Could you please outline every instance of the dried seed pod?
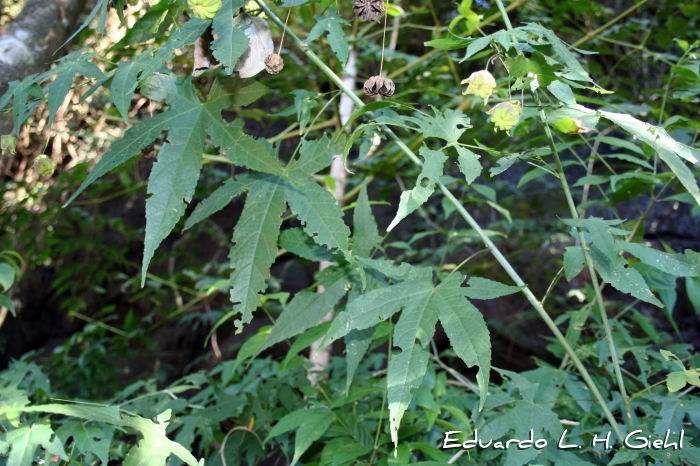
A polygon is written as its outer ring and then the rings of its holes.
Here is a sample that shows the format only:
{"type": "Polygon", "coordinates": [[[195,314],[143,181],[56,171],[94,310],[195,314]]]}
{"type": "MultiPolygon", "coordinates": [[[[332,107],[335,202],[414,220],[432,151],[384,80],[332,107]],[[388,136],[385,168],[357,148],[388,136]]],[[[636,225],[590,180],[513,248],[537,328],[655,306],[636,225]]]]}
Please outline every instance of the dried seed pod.
{"type": "Polygon", "coordinates": [[[266,70],[270,74],[277,74],[282,70],[284,66],[284,62],[282,58],[279,54],[274,54],[274,53],[267,56],[264,62],[266,70]]]}
{"type": "Polygon", "coordinates": [[[383,0],[355,0],[353,7],[355,14],[364,21],[374,21],[378,19],[381,14],[385,9],[383,0]]]}
{"type": "Polygon", "coordinates": [[[395,86],[394,82],[390,79],[379,76],[372,76],[365,82],[364,87],[364,91],[366,95],[373,97],[378,94],[384,97],[389,97],[393,95],[395,91],[395,86]]]}

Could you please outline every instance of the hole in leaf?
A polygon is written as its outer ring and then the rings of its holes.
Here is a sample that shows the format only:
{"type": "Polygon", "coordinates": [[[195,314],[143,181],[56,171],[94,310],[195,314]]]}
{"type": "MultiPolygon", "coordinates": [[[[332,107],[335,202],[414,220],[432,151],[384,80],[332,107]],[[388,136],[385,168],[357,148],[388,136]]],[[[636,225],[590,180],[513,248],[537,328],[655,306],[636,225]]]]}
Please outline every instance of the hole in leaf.
{"type": "Polygon", "coordinates": [[[420,186],[424,188],[426,188],[429,186],[430,182],[429,178],[426,177],[420,180],[420,186]]]}

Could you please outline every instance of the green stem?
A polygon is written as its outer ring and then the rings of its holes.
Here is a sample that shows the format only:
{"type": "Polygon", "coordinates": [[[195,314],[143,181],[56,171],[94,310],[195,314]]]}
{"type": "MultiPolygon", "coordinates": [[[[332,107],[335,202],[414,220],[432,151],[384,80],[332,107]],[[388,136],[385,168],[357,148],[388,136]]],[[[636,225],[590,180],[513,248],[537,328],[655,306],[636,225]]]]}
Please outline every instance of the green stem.
{"type": "MultiPolygon", "coordinates": [[[[602,296],[602,292],[585,237],[580,229],[576,228],[588,267],[595,293],[597,302],[600,312],[601,319],[604,329],[617,381],[627,416],[627,421],[631,426],[633,422],[629,403],[629,399],[626,391],[614,342],[604,303],[602,296]]],[[[561,183],[572,217],[578,219],[579,217],[577,209],[572,196],[550,128],[547,122],[544,110],[541,108],[539,98],[536,98],[536,104],[540,107],[539,114],[547,136],[555,162],[561,183]]]]}
{"type": "MultiPolygon", "coordinates": [[[[438,181],[437,186],[464,219],[474,230],[495,258],[533,306],[560,343],[564,348],[589,388],[619,439],[623,441],[624,437],[616,421],[605,400],[574,350],[548,314],[534,295],[511,265],[483,230],[457,199],[442,182],[438,181]]],[[[321,59],[302,41],[293,32],[287,31],[288,35],[304,54],[360,108],[364,105],[363,103],[321,59]]],[[[382,126],[382,129],[411,160],[419,166],[424,165],[413,151],[388,127],[382,126]]],[[[271,20],[276,23],[278,27],[283,28],[283,23],[262,0],[255,0],[271,20]]],[[[502,9],[502,2],[497,0],[500,6],[502,9]]]]}

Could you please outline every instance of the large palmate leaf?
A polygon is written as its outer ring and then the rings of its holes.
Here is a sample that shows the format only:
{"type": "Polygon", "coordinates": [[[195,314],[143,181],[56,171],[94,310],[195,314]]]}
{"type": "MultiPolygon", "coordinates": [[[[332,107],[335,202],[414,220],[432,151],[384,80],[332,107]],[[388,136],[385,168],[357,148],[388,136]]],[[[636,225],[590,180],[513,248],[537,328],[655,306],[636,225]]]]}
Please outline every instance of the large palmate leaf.
{"type": "Polygon", "coordinates": [[[286,307],[265,339],[259,349],[261,351],[277,343],[300,334],[306,330],[317,325],[326,314],[332,310],[349,289],[349,270],[343,267],[329,267],[320,272],[317,276],[317,280],[323,285],[324,291],[320,293],[305,290],[298,293],[286,307]]]}
{"type": "Polygon", "coordinates": [[[80,186],[64,205],[65,207],[69,204],[96,180],[127,161],[141,152],[141,150],[151,143],[167,128],[171,125],[173,121],[178,119],[179,115],[174,112],[167,111],[147,119],[126,131],[123,138],[113,143],[109,152],[104,154],[80,186]]]}
{"type": "Polygon", "coordinates": [[[245,0],[223,0],[220,8],[213,20],[213,32],[218,35],[218,38],[212,42],[211,46],[213,55],[223,66],[226,74],[231,74],[238,60],[245,52],[249,44],[249,40],[243,29],[234,23],[233,19],[235,11],[244,6],[245,0]]]}
{"type": "Polygon", "coordinates": [[[399,222],[426,202],[434,191],[435,185],[442,174],[447,157],[442,151],[429,150],[426,146],[422,146],[419,153],[424,159],[424,166],[417,180],[416,187],[401,194],[399,207],[395,217],[387,228],[387,231],[391,231],[399,222]]]}
{"type": "Polygon", "coordinates": [[[77,451],[72,452],[75,454],[79,452],[84,454],[90,452],[100,459],[102,465],[107,465],[109,458],[109,449],[112,439],[114,430],[110,428],[101,428],[96,425],[87,425],[83,422],[79,421],[67,421],[61,427],[56,430],[56,435],[64,444],[68,443],[69,438],[73,437],[74,447],[77,451]]]}
{"type": "Polygon", "coordinates": [[[50,440],[54,433],[50,426],[43,424],[35,424],[31,426],[26,425],[14,430],[5,433],[0,436],[0,453],[6,453],[8,449],[10,450],[6,465],[19,466],[29,466],[33,463],[36,449],[41,446],[50,453],[59,456],[63,461],[68,461],[68,458],[59,439],[50,440]]]}
{"type": "Polygon", "coordinates": [[[349,56],[349,45],[346,37],[342,29],[342,25],[348,25],[349,23],[341,18],[335,8],[331,6],[329,12],[329,16],[315,15],[316,24],[309,32],[307,39],[308,43],[316,40],[324,31],[328,31],[328,40],[332,50],[335,52],[341,64],[345,64],[349,56]]]}
{"type": "Polygon", "coordinates": [[[362,257],[369,257],[373,248],[381,242],[383,238],[379,235],[377,224],[371,209],[367,193],[367,184],[363,183],[355,206],[353,219],[354,229],[352,241],[354,255],[362,257]]]}
{"type": "MultiPolygon", "coordinates": [[[[398,284],[370,291],[349,302],[345,310],[336,317],[322,343],[324,346],[354,330],[367,329],[390,317],[398,311],[402,311],[395,327],[394,343],[403,351],[391,360],[388,369],[388,400],[390,411],[390,429],[393,442],[398,443],[397,431],[402,417],[412,398],[412,390],[419,386],[425,373],[428,356],[424,349],[429,343],[435,331],[436,324],[439,318],[457,354],[468,366],[479,365],[477,379],[480,388],[481,406],[485,402],[489,377],[491,353],[489,333],[482,316],[464,296],[465,289],[461,287],[464,277],[459,274],[451,274],[437,287],[433,285],[431,269],[418,269],[405,264],[395,268],[386,261],[361,260],[364,264],[383,272],[394,280],[405,280],[398,284]]],[[[471,287],[477,289],[481,283],[474,283],[471,287]]]]}
{"type": "Polygon", "coordinates": [[[398,430],[402,417],[413,398],[412,391],[420,386],[426,373],[429,356],[429,352],[417,345],[413,345],[392,358],[389,363],[387,377],[387,398],[389,407],[391,439],[398,447],[398,430]]]}
{"type": "Polygon", "coordinates": [[[195,42],[196,39],[200,37],[211,23],[211,21],[205,20],[198,18],[191,18],[183,25],[171,33],[168,41],[155,51],[152,57],[146,64],[140,76],[141,81],[146,78],[163,66],[163,63],[171,58],[175,50],[180,49],[195,42]]]}
{"type": "Polygon", "coordinates": [[[231,124],[227,124],[219,118],[208,122],[208,130],[214,143],[221,148],[222,153],[230,160],[240,166],[244,166],[256,171],[285,177],[284,171],[278,160],[273,146],[264,139],[255,139],[243,132],[244,121],[235,119],[231,124]]]}
{"type": "Polygon", "coordinates": [[[76,74],[80,74],[85,77],[98,79],[104,76],[99,67],[89,61],[92,58],[97,54],[94,53],[83,54],[77,55],[75,60],[69,60],[53,82],[49,86],[48,96],[49,116],[48,124],[50,125],[57,111],[65,99],[72,86],[73,80],[76,74]]]}
{"type": "Polygon", "coordinates": [[[332,249],[339,249],[343,254],[348,254],[350,230],[343,221],[343,214],[334,196],[308,176],[304,184],[295,186],[288,183],[285,190],[285,195],[292,211],[299,216],[304,225],[304,231],[318,243],[332,249]]]}
{"type": "Polygon", "coordinates": [[[443,113],[433,107],[434,117],[427,114],[422,114],[417,117],[405,117],[405,119],[414,123],[417,125],[417,130],[423,133],[426,138],[435,137],[442,139],[450,143],[456,143],[461,136],[467,129],[471,127],[469,118],[460,111],[451,109],[445,109],[443,113]]]}
{"type": "Polygon", "coordinates": [[[599,218],[589,218],[587,219],[568,219],[562,220],[568,225],[585,229],[590,233],[592,242],[590,252],[595,268],[604,280],[623,293],[629,293],[636,298],[663,308],[663,305],[653,294],[642,276],[636,269],[629,267],[627,261],[619,255],[613,233],[617,235],[626,235],[627,231],[612,227],[621,221],[605,221],[599,218]]]}
{"type": "Polygon", "coordinates": [[[202,157],[207,127],[221,120],[221,111],[230,103],[227,95],[213,90],[208,101],[202,103],[197,97],[190,81],[178,86],[178,93],[169,96],[171,107],[169,113],[177,114],[177,118],[172,120],[167,143],[163,145],[149,177],[148,192],[151,196],[146,203],[146,215],[147,221],[145,237],[144,258],[142,266],[142,286],[145,282],[147,268],[155,250],[161,242],[170,233],[184,213],[186,203],[192,199],[202,165],[202,157]]]}
{"type": "Polygon", "coordinates": [[[327,134],[316,140],[303,140],[300,149],[300,157],[291,161],[287,169],[289,172],[294,174],[299,173],[308,175],[312,175],[331,165],[333,156],[341,154],[345,143],[345,139],[344,135],[340,138],[332,138],[327,134]]]}
{"type": "Polygon", "coordinates": [[[193,213],[187,220],[183,229],[187,229],[207,218],[225,207],[236,197],[240,195],[247,190],[250,185],[256,182],[256,179],[246,174],[238,175],[237,179],[229,179],[196,207],[193,213]]]}
{"type": "Polygon", "coordinates": [[[275,259],[280,226],[282,222],[281,216],[286,209],[284,194],[286,183],[279,177],[270,176],[262,178],[250,185],[245,206],[233,235],[233,246],[229,255],[232,270],[230,299],[234,306],[234,313],[242,314],[241,318],[235,322],[238,332],[242,331],[242,325],[252,320],[252,311],[257,308],[260,298],[259,293],[267,288],[266,280],[270,275],[270,268],[275,259]]]}
{"type": "Polygon", "coordinates": [[[296,464],[301,455],[310,447],[312,443],[320,438],[330,426],[333,420],[333,415],[329,410],[318,408],[313,408],[309,409],[304,409],[293,412],[283,417],[272,429],[265,440],[265,442],[271,438],[296,429],[295,445],[294,456],[289,466],[296,464]]]}

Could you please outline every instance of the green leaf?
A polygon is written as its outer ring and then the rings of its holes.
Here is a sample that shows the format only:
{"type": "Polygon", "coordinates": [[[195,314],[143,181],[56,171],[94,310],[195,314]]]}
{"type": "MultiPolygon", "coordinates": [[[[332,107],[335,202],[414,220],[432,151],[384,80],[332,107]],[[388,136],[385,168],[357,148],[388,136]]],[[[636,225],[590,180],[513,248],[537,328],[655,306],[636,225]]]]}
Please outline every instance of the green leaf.
{"type": "Polygon", "coordinates": [[[378,232],[377,224],[371,209],[367,193],[367,183],[363,182],[356,204],[354,211],[353,222],[354,226],[353,239],[353,254],[356,256],[369,257],[374,247],[381,243],[382,239],[378,232]]]}
{"type": "Polygon", "coordinates": [[[135,416],[129,416],[124,418],[125,424],[139,431],[144,436],[138,444],[130,449],[125,458],[123,464],[125,466],[162,466],[167,460],[170,454],[174,454],[191,466],[198,466],[198,462],[192,455],[192,454],[181,445],[169,439],[166,434],[167,421],[170,417],[170,410],[168,410],[157,418],[157,424],[150,420],[135,416]]]}
{"type": "Polygon", "coordinates": [[[488,299],[493,299],[519,292],[522,288],[507,285],[488,279],[480,277],[472,277],[467,281],[468,288],[461,288],[462,295],[468,298],[485,300],[488,299]]]}
{"type": "Polygon", "coordinates": [[[192,198],[202,166],[202,157],[207,127],[221,120],[221,111],[228,105],[228,97],[217,93],[217,86],[213,87],[209,101],[201,103],[195,94],[194,87],[190,82],[178,86],[180,93],[169,98],[171,105],[170,113],[177,114],[177,118],[172,120],[172,127],[168,135],[168,141],[161,149],[151,171],[147,192],[152,196],[146,200],[146,216],[147,222],[145,236],[144,257],[142,267],[142,287],[145,283],[148,266],[156,248],[170,233],[184,213],[186,205],[192,198]]]}
{"type": "Polygon", "coordinates": [[[192,44],[205,32],[211,21],[205,20],[198,18],[190,18],[186,23],[171,33],[168,41],[159,48],[145,66],[140,78],[142,80],[149,76],[163,66],[163,63],[171,58],[175,50],[180,49],[192,44]]]}
{"type": "Polygon", "coordinates": [[[460,170],[465,176],[467,183],[470,184],[481,174],[482,167],[479,161],[479,157],[470,150],[461,146],[455,146],[458,153],[458,163],[460,170]]]}
{"type": "Polygon", "coordinates": [[[132,27],[127,30],[123,38],[109,50],[116,51],[133,44],[145,42],[155,37],[159,37],[163,36],[168,28],[173,24],[174,10],[171,0],[161,0],[160,2],[150,7],[136,22],[132,27]]]}
{"type": "Polygon", "coordinates": [[[284,198],[284,183],[279,177],[266,177],[250,185],[246,203],[233,235],[233,246],[229,255],[232,270],[230,299],[234,306],[234,311],[242,314],[241,320],[234,321],[239,334],[242,330],[242,326],[252,320],[252,313],[258,306],[260,299],[259,293],[267,288],[266,280],[270,275],[270,268],[276,257],[279,229],[282,222],[281,216],[287,208],[284,198]]]}
{"type": "Polygon", "coordinates": [[[641,274],[633,268],[629,267],[626,260],[618,255],[609,256],[603,252],[595,244],[590,248],[590,252],[594,266],[603,280],[609,283],[618,290],[624,293],[629,293],[633,296],[641,300],[660,307],[664,305],[653,295],[641,274]]]}
{"type": "Polygon", "coordinates": [[[296,89],[290,93],[295,96],[294,100],[297,117],[299,124],[299,134],[302,135],[310,119],[311,113],[311,109],[319,105],[316,99],[320,96],[320,93],[308,91],[304,89],[296,89]]]}
{"type": "Polygon", "coordinates": [[[565,71],[559,73],[562,77],[576,81],[585,82],[593,82],[588,74],[581,65],[578,60],[569,50],[568,46],[556,36],[554,32],[536,23],[529,23],[520,29],[527,31],[532,32],[540,36],[544,36],[550,43],[554,52],[563,60],[566,65],[565,71]]]}
{"type": "Polygon", "coordinates": [[[239,176],[236,180],[232,179],[228,179],[223,185],[216,190],[207,198],[198,205],[186,222],[184,228],[186,230],[224,208],[235,198],[247,190],[251,184],[255,182],[255,178],[244,174],[239,176]]]}
{"type": "Polygon", "coordinates": [[[285,249],[293,254],[305,259],[316,262],[325,261],[333,261],[338,258],[330,251],[316,244],[310,236],[303,232],[303,228],[292,228],[281,231],[278,243],[280,248],[285,249]]]}
{"type": "Polygon", "coordinates": [[[492,36],[488,36],[482,37],[472,40],[469,44],[464,58],[460,62],[460,63],[465,61],[488,46],[492,40],[492,36]]]}
{"type": "Polygon", "coordinates": [[[173,121],[178,119],[179,115],[174,112],[167,111],[165,112],[144,120],[137,125],[127,130],[122,138],[113,143],[109,152],[102,156],[102,157],[85,179],[78,189],[68,200],[64,205],[64,207],[69,204],[89,186],[95,181],[113,169],[122,164],[141,152],[141,150],[151,143],[167,128],[172,125],[173,121]]]}
{"type": "Polygon", "coordinates": [[[242,28],[234,24],[233,19],[234,13],[246,4],[244,0],[223,0],[220,8],[213,19],[213,33],[218,35],[218,38],[212,42],[211,46],[213,55],[222,65],[226,74],[230,75],[239,59],[247,50],[249,43],[249,39],[242,28]]]}
{"type": "Polygon", "coordinates": [[[696,314],[700,314],[700,277],[687,277],[685,281],[686,292],[696,314]]]}
{"type": "Polygon", "coordinates": [[[49,86],[48,97],[49,117],[48,124],[50,125],[55,115],[72,86],[73,80],[76,74],[80,74],[86,77],[98,79],[104,76],[101,70],[94,64],[88,61],[96,55],[95,53],[85,53],[78,55],[78,59],[69,64],[71,65],[60,72],[56,78],[49,86]]]}
{"type": "Polygon", "coordinates": [[[301,455],[310,447],[312,443],[320,438],[330,426],[334,417],[331,412],[327,410],[319,408],[313,408],[309,409],[304,409],[293,412],[285,416],[275,425],[266,438],[265,442],[272,438],[298,428],[295,439],[295,447],[294,456],[289,466],[293,466],[298,460],[301,455]]]}
{"type": "Polygon", "coordinates": [[[353,381],[354,374],[363,358],[373,341],[374,329],[364,329],[362,330],[353,330],[345,336],[346,358],[347,370],[345,392],[347,396],[353,381]]]}
{"type": "Polygon", "coordinates": [[[432,285],[421,281],[411,280],[399,284],[367,292],[349,303],[345,311],[336,316],[321,346],[321,348],[344,336],[354,329],[361,330],[371,327],[390,317],[404,307],[412,306],[419,302],[425,304],[426,298],[432,291],[432,285]]]}
{"type": "Polygon", "coordinates": [[[396,449],[398,445],[398,430],[402,417],[413,397],[412,390],[420,386],[426,373],[429,353],[418,345],[414,345],[389,360],[387,379],[387,400],[389,405],[391,437],[396,449]]]}
{"type": "Polygon", "coordinates": [[[0,438],[0,452],[5,452],[10,449],[6,464],[9,466],[28,466],[33,463],[36,449],[40,445],[50,453],[58,456],[65,461],[69,460],[58,438],[51,439],[54,433],[52,429],[48,425],[42,424],[33,424],[31,427],[26,425],[6,433],[0,438]]]}
{"type": "Polygon", "coordinates": [[[428,200],[430,196],[434,191],[435,185],[439,178],[443,174],[443,170],[447,157],[443,152],[431,150],[424,145],[420,149],[419,153],[424,158],[424,165],[421,173],[418,178],[416,187],[408,191],[404,191],[401,195],[399,207],[396,215],[386,230],[391,231],[398,223],[428,200]]]}
{"type": "MultiPolygon", "coordinates": [[[[436,289],[436,301],[430,303],[439,311],[439,318],[455,352],[469,368],[478,364],[477,380],[480,391],[480,411],[483,407],[486,399],[489,379],[491,355],[490,335],[482,315],[468,300],[463,297],[465,289],[459,287],[464,279],[460,274],[454,273],[444,280],[436,289]]],[[[484,285],[491,285],[484,283],[481,278],[478,283],[472,285],[473,277],[469,283],[475,289],[480,289],[484,285]]],[[[502,285],[498,288],[501,292],[505,292],[502,285]]]]}
{"type": "Polygon", "coordinates": [[[140,69],[140,65],[138,61],[134,60],[120,63],[119,64],[112,80],[110,91],[111,98],[124,120],[129,122],[129,110],[131,105],[131,101],[135,90],[138,85],[138,76],[140,69]]]}
{"type": "Polygon", "coordinates": [[[2,262],[0,265],[0,284],[3,288],[3,291],[7,291],[11,287],[14,282],[15,278],[15,272],[13,268],[9,264],[2,262]]]}
{"type": "Polygon", "coordinates": [[[262,351],[279,342],[297,335],[318,324],[326,314],[332,310],[346,293],[349,287],[348,271],[340,267],[329,267],[317,274],[317,279],[326,289],[321,293],[306,291],[299,292],[286,307],[278,319],[258,351],[262,351]]]}
{"type": "Polygon", "coordinates": [[[426,138],[435,137],[445,140],[449,143],[453,143],[457,142],[463,133],[471,127],[469,118],[462,112],[458,110],[446,109],[442,112],[432,106],[435,116],[433,117],[426,114],[422,114],[418,117],[405,117],[406,121],[411,121],[417,125],[417,130],[423,133],[426,138]]]}
{"type": "Polygon", "coordinates": [[[2,293],[0,293],[0,307],[6,307],[15,318],[16,316],[16,310],[13,302],[9,297],[2,293]]]}
{"type": "Polygon", "coordinates": [[[569,282],[579,274],[584,269],[585,256],[582,247],[578,246],[571,246],[566,248],[563,260],[566,278],[569,282]]]}
{"type": "Polygon", "coordinates": [[[294,360],[299,353],[323,337],[332,323],[330,321],[326,321],[314,326],[300,334],[286,352],[285,357],[278,367],[277,372],[279,373],[288,369],[290,362],[294,360]]]}
{"type": "Polygon", "coordinates": [[[275,151],[270,143],[263,139],[255,139],[243,132],[244,121],[239,118],[228,124],[220,117],[208,121],[208,130],[215,145],[219,146],[226,157],[237,165],[244,166],[256,171],[285,177],[284,170],[279,163],[275,151]]]}
{"type": "Polygon", "coordinates": [[[615,243],[616,249],[625,251],[630,253],[638,258],[643,262],[662,271],[677,277],[695,277],[700,276],[700,253],[687,249],[684,254],[670,254],[646,247],[637,243],[628,243],[619,241],[615,243]]]}
{"type": "Polygon", "coordinates": [[[286,170],[296,176],[303,175],[312,175],[326,168],[331,165],[333,157],[341,155],[345,141],[344,136],[335,141],[326,133],[321,139],[311,141],[306,139],[302,141],[300,149],[300,157],[291,161],[286,170]]]}
{"type": "Polygon", "coordinates": [[[620,224],[619,220],[606,221],[594,217],[585,219],[563,219],[562,221],[568,225],[586,229],[590,233],[592,242],[590,252],[595,268],[604,280],[623,293],[628,293],[639,299],[662,308],[662,303],[655,297],[641,274],[633,268],[628,266],[627,261],[619,255],[613,233],[617,235],[626,235],[628,231],[615,228],[611,225],[620,224]]]}
{"type": "Polygon", "coordinates": [[[343,25],[348,25],[349,23],[341,18],[336,11],[335,7],[331,6],[329,12],[329,16],[315,15],[316,24],[309,33],[306,42],[311,42],[315,40],[323,34],[323,32],[328,31],[328,40],[332,50],[334,51],[343,66],[347,61],[349,54],[349,45],[342,28],[343,25]]]}
{"type": "MultiPolygon", "coordinates": [[[[575,96],[570,86],[556,79],[546,86],[549,91],[559,100],[563,102],[568,105],[572,105],[576,104],[575,96]]],[[[543,86],[542,80],[540,78],[540,82],[543,86]]]]}
{"type": "Polygon", "coordinates": [[[306,177],[305,184],[296,186],[287,183],[285,187],[285,195],[292,211],[297,215],[304,225],[304,230],[318,244],[326,246],[331,249],[339,249],[343,254],[348,255],[350,230],[343,221],[343,213],[338,205],[335,197],[328,191],[320,186],[312,178],[306,177]]]}
{"type": "Polygon", "coordinates": [[[60,438],[64,445],[68,443],[69,438],[73,437],[75,447],[79,453],[85,454],[89,452],[95,454],[100,460],[102,465],[107,465],[109,458],[109,450],[113,435],[113,429],[107,429],[106,435],[102,428],[95,425],[87,425],[80,421],[67,421],[56,430],[57,437],[60,438]]]}
{"type": "Polygon", "coordinates": [[[223,83],[227,90],[231,93],[232,99],[231,105],[236,106],[246,106],[256,101],[263,96],[269,93],[271,89],[259,82],[251,79],[242,79],[237,76],[224,81],[223,83]]]}
{"type": "MultiPolygon", "coordinates": [[[[506,60],[510,76],[516,79],[526,79],[529,73],[537,75],[537,79],[540,86],[549,88],[550,84],[556,83],[561,81],[556,81],[557,77],[555,73],[561,66],[549,64],[544,55],[538,52],[533,52],[529,59],[522,55],[506,60]]],[[[557,87],[552,93],[559,98],[555,92],[559,90],[557,87]]]]}
{"type": "Polygon", "coordinates": [[[646,143],[656,151],[661,159],[666,163],[682,184],[700,206],[700,190],[692,172],[680,158],[699,166],[700,161],[691,148],[674,140],[663,128],[639,121],[630,115],[599,111],[601,115],[619,125],[646,143]]]}
{"type": "Polygon", "coordinates": [[[468,39],[464,39],[458,38],[451,37],[445,38],[431,40],[424,43],[424,46],[431,47],[443,50],[455,50],[464,48],[468,46],[474,40],[468,39]]]}

